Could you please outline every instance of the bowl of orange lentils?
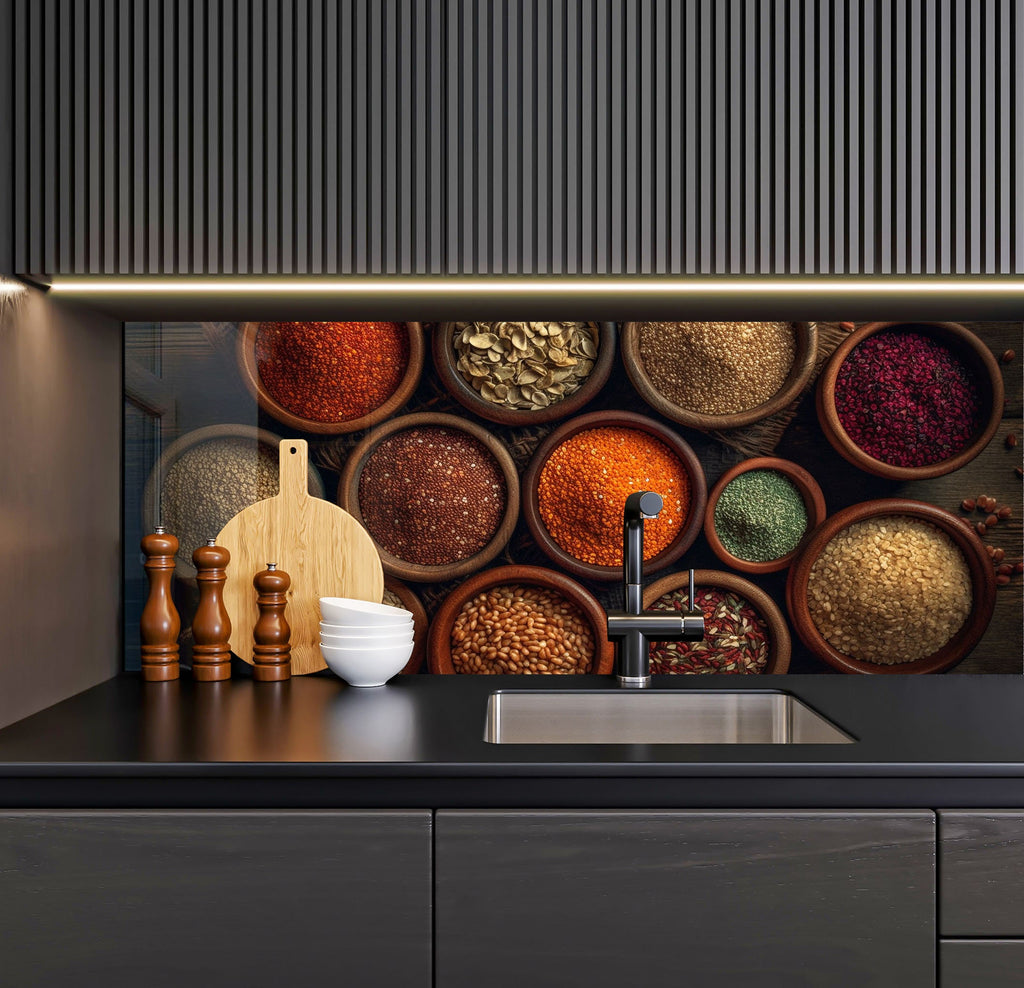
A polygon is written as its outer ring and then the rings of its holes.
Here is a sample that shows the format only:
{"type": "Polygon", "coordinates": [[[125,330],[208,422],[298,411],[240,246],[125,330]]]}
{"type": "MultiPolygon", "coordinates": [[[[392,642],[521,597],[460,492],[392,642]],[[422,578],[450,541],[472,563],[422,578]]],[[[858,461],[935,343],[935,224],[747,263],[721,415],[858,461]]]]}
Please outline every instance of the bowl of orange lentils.
{"type": "Polygon", "coordinates": [[[706,478],[694,450],[676,433],[656,420],[632,412],[611,410],[590,413],[570,419],[551,432],[537,448],[522,478],[522,514],[536,543],[553,562],[574,575],[597,581],[612,581],[623,578],[623,510],[626,497],[635,491],[652,490],[662,496],[664,507],[659,516],[646,522],[644,536],[644,571],[651,574],[672,564],[692,545],[700,531],[707,498],[706,478]]]}
{"type": "Polygon", "coordinates": [[[281,422],[301,432],[336,435],[364,430],[388,418],[406,404],[419,382],[424,362],[424,336],[420,323],[366,322],[247,322],[240,325],[237,344],[237,359],[242,378],[262,410],[281,422]]]}

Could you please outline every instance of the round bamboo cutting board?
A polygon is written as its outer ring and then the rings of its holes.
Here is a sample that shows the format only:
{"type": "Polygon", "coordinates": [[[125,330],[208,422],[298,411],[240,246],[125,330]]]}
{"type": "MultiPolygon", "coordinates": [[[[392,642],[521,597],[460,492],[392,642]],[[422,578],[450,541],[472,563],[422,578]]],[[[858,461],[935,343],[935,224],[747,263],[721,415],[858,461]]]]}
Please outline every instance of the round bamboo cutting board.
{"type": "Polygon", "coordinates": [[[223,596],[231,621],[230,650],[249,664],[253,664],[253,631],[258,615],[252,577],[272,562],[292,577],[285,616],[291,627],[291,669],[294,675],[326,669],[319,647],[319,598],[327,595],[379,602],[383,594],[383,573],[380,558],[369,534],[348,512],[322,499],[310,496],[307,490],[308,444],[303,440],[283,440],[279,448],[280,494],[252,505],[235,515],[220,532],[216,542],[231,554],[223,596]]]}

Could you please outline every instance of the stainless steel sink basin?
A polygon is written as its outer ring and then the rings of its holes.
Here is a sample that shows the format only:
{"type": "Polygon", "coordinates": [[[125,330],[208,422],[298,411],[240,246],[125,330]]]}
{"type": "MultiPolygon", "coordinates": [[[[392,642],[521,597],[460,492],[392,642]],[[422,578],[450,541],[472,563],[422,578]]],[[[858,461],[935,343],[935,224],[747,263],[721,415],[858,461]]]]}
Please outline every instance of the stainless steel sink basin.
{"type": "Polygon", "coordinates": [[[854,739],[795,697],[781,691],[634,691],[624,690],[571,692],[559,691],[503,690],[489,695],[484,738],[488,742],[510,744],[816,744],[852,743],[854,739]]]}

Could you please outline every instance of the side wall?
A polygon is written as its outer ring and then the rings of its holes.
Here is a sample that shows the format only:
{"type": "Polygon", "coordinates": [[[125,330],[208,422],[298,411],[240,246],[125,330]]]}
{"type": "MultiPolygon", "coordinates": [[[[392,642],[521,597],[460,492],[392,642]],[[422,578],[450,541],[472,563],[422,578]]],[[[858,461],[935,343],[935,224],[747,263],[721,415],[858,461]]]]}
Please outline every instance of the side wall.
{"type": "Polygon", "coordinates": [[[6,725],[117,674],[120,665],[119,616],[120,589],[122,344],[120,325],[104,317],[50,302],[40,291],[28,290],[16,295],[0,296],[0,629],[0,726],[6,725]]]}

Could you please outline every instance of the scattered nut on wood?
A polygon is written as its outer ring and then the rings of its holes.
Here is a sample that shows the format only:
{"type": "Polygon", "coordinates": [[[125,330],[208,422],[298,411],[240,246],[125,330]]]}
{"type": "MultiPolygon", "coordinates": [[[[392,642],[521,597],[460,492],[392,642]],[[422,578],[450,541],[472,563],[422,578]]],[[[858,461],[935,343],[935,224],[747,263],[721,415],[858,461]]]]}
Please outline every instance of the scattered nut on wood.
{"type": "Polygon", "coordinates": [[[1005,552],[1002,548],[996,547],[992,547],[991,557],[996,564],[1000,563],[1005,557],[1005,552]]]}
{"type": "Polygon", "coordinates": [[[999,506],[996,511],[997,518],[1001,520],[1009,519],[1012,515],[1012,509],[1008,506],[999,506]]]}
{"type": "Polygon", "coordinates": [[[976,501],[972,498],[965,498],[961,503],[961,509],[966,512],[973,512],[976,507],[976,501]]]}
{"type": "Polygon", "coordinates": [[[1009,433],[1005,438],[1005,443],[1006,447],[1011,449],[1017,446],[1017,436],[1013,433],[1009,433]]]}
{"type": "Polygon", "coordinates": [[[1012,349],[1008,349],[1001,355],[1000,360],[1003,364],[1007,364],[1014,360],[1015,356],[1015,351],[1012,349]]]}
{"type": "Polygon", "coordinates": [[[996,584],[1001,586],[1005,585],[1009,583],[1011,579],[1009,575],[997,575],[995,579],[996,584]]]}
{"type": "Polygon", "coordinates": [[[987,532],[987,528],[984,522],[980,521],[975,524],[975,529],[979,536],[984,536],[987,532]]]}

